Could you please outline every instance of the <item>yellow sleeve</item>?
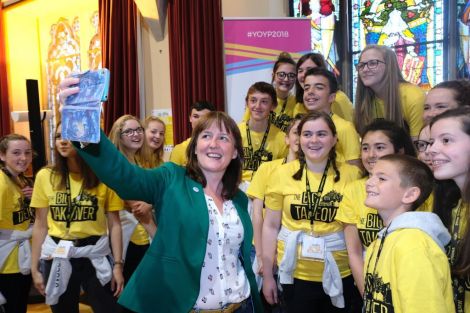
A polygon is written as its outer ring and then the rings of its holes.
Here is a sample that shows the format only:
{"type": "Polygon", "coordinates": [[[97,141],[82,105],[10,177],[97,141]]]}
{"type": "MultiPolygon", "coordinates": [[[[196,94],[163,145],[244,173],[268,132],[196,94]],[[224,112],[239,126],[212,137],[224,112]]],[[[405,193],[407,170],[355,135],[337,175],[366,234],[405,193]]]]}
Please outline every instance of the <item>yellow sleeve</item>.
{"type": "Polygon", "coordinates": [[[267,185],[269,181],[270,167],[271,162],[267,162],[261,164],[258,169],[254,174],[250,184],[246,191],[246,193],[249,197],[264,200],[267,185]]]}
{"type": "Polygon", "coordinates": [[[124,209],[124,202],[113,190],[108,187],[105,188],[107,188],[105,208],[104,208],[106,212],[114,211],[118,211],[124,209]]]}
{"type": "Polygon", "coordinates": [[[441,257],[434,253],[438,247],[431,247],[420,242],[410,249],[410,245],[403,249],[401,243],[394,246],[395,251],[393,259],[396,280],[392,290],[392,295],[393,297],[397,296],[399,299],[393,299],[394,305],[397,304],[396,311],[400,312],[415,313],[420,313],[425,312],[430,313],[455,312],[454,309],[449,266],[444,254],[441,257]],[[393,295],[393,289],[397,292],[393,295]]]}
{"type": "Polygon", "coordinates": [[[343,192],[343,198],[339,205],[339,208],[336,215],[335,219],[341,222],[349,224],[357,224],[359,221],[359,216],[354,208],[358,205],[355,200],[354,193],[353,182],[347,184],[343,192]]]}
{"type": "Polygon", "coordinates": [[[410,129],[410,133],[412,137],[418,137],[421,129],[423,125],[423,114],[425,98],[425,94],[423,90],[417,86],[412,84],[406,83],[401,85],[400,86],[400,95],[402,103],[402,108],[404,117],[410,129]]]}
{"type": "Polygon", "coordinates": [[[183,144],[184,142],[175,146],[172,151],[170,155],[170,161],[179,165],[183,166],[187,163],[185,154],[186,152],[186,145],[183,144]]]}
{"type": "Polygon", "coordinates": [[[355,128],[352,123],[334,115],[333,116],[333,120],[337,129],[338,142],[336,146],[337,148],[337,152],[342,155],[346,161],[360,159],[360,140],[355,128]]]}
{"type": "Polygon", "coordinates": [[[272,174],[270,179],[266,188],[265,201],[265,206],[272,210],[278,211],[282,211],[283,207],[283,201],[284,197],[282,191],[282,167],[277,167],[272,174]]]}
{"type": "Polygon", "coordinates": [[[49,201],[45,189],[48,185],[51,189],[51,184],[50,180],[52,173],[50,169],[41,169],[37,174],[35,179],[32,197],[31,201],[30,206],[36,208],[49,208],[49,201]]]}
{"type": "Polygon", "coordinates": [[[247,106],[245,109],[245,110],[242,120],[242,122],[245,122],[249,120],[251,115],[249,110],[247,106]]]}
{"type": "Polygon", "coordinates": [[[335,100],[332,104],[331,109],[333,113],[338,115],[342,118],[350,122],[353,122],[354,116],[354,111],[352,103],[346,94],[340,90],[336,93],[336,97],[335,100]]]}

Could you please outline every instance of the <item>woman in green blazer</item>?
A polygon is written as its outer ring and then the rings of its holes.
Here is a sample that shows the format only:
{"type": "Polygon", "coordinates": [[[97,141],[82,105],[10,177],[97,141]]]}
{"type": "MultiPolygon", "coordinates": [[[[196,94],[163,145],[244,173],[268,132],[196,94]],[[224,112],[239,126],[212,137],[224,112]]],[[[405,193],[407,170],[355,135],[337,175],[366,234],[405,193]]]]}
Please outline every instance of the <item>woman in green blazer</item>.
{"type": "MultiPolygon", "coordinates": [[[[237,188],[241,178],[243,151],[241,137],[236,123],[223,112],[212,112],[195,128],[187,150],[188,163],[186,168],[168,162],[157,169],[143,169],[131,164],[117,151],[103,133],[99,144],[91,144],[82,149],[78,149],[80,155],[104,183],[116,191],[121,198],[139,200],[153,204],[158,229],[149,249],[119,298],[119,303],[131,310],[141,313],[170,312],[183,313],[195,311],[216,310],[220,312],[262,312],[262,306],[251,265],[250,254],[253,233],[251,221],[247,209],[247,196],[237,188]],[[238,227],[242,230],[237,233],[230,232],[238,227]],[[233,303],[229,299],[239,299],[240,303],[233,303]]],[[[67,79],[62,84],[61,99],[78,91],[67,86],[77,83],[77,79],[67,79]]]]}

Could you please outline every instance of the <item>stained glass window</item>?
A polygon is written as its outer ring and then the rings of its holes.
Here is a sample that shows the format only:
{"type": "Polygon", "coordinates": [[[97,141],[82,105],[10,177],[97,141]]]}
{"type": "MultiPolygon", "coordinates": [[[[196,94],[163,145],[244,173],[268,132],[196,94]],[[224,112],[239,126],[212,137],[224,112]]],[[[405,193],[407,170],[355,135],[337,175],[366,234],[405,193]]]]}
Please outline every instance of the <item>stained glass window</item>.
{"type": "MultiPolygon", "coordinates": [[[[367,44],[377,44],[389,46],[395,50],[402,73],[405,79],[426,89],[430,88],[443,80],[444,46],[444,27],[443,0],[352,0],[351,4],[352,26],[352,65],[358,64],[359,54],[367,44]]],[[[357,71],[353,70],[353,89],[356,85],[357,71]]]]}
{"type": "Polygon", "coordinates": [[[459,45],[457,61],[457,76],[460,78],[470,78],[470,0],[459,0],[457,5],[458,11],[458,21],[459,45]]]}
{"type": "Polygon", "coordinates": [[[335,29],[336,23],[339,19],[339,9],[340,7],[339,0],[293,0],[293,16],[298,17],[307,17],[311,18],[311,48],[313,52],[320,53],[324,56],[327,63],[330,68],[337,75],[341,74],[338,67],[339,56],[338,58],[337,47],[334,39],[335,35],[335,29]]]}

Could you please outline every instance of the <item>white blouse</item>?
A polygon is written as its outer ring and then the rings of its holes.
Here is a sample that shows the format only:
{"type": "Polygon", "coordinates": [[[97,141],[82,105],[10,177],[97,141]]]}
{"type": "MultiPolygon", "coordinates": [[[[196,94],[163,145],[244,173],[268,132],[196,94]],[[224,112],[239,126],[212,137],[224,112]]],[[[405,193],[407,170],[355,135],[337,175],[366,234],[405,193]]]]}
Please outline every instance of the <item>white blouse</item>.
{"type": "Polygon", "coordinates": [[[194,308],[199,309],[218,309],[227,304],[241,302],[249,297],[250,293],[250,286],[243,267],[239,258],[239,253],[244,237],[244,229],[236,209],[231,200],[224,201],[222,215],[218,210],[216,205],[212,197],[205,195],[209,216],[209,228],[204,262],[202,268],[200,279],[200,291],[194,308]]]}

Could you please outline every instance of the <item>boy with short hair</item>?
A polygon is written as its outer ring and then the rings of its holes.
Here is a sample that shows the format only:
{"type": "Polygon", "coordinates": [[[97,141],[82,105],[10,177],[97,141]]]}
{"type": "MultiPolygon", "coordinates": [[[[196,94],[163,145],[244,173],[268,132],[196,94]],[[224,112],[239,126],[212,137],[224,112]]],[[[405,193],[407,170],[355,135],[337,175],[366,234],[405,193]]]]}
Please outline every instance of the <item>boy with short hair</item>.
{"type": "MultiPolygon", "coordinates": [[[[196,101],[191,107],[191,111],[189,119],[192,129],[194,129],[201,118],[211,112],[216,110],[215,106],[211,103],[207,101],[196,101]]],[[[169,162],[170,161],[179,165],[185,166],[187,162],[186,154],[186,150],[189,144],[191,137],[190,137],[179,144],[175,145],[171,153],[169,162]]]]}
{"type": "Polygon", "coordinates": [[[336,96],[338,90],[338,83],[334,74],[326,69],[317,67],[308,70],[305,75],[304,83],[303,104],[298,104],[293,113],[304,113],[312,111],[319,111],[330,115],[335,125],[337,133],[338,141],[336,145],[336,149],[339,161],[346,161],[351,164],[361,167],[360,154],[360,142],[359,137],[353,124],[333,113],[331,108],[336,96]]]}
{"type": "Polygon", "coordinates": [[[384,227],[379,233],[377,238],[367,249],[364,265],[365,280],[364,303],[364,312],[392,312],[396,313],[405,312],[455,312],[452,290],[449,264],[443,248],[450,240],[450,235],[438,216],[429,212],[413,212],[428,198],[433,188],[433,174],[427,165],[410,156],[394,154],[381,157],[374,167],[366,185],[367,197],[364,204],[376,208],[384,223],[384,227]]]}

